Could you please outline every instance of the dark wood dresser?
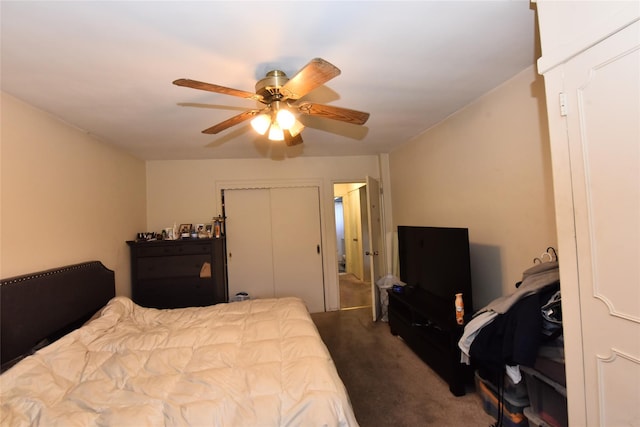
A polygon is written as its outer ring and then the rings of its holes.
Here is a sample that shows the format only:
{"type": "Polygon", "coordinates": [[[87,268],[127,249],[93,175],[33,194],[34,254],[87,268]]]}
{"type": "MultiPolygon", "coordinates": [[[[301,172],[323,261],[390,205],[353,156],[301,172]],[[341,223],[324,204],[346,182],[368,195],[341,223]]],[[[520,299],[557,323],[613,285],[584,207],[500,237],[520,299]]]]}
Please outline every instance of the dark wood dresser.
{"type": "Polygon", "coordinates": [[[128,241],[131,255],[132,300],[142,306],[158,308],[175,308],[195,306],[205,306],[228,301],[225,261],[224,239],[193,239],[149,241],[128,241]]]}

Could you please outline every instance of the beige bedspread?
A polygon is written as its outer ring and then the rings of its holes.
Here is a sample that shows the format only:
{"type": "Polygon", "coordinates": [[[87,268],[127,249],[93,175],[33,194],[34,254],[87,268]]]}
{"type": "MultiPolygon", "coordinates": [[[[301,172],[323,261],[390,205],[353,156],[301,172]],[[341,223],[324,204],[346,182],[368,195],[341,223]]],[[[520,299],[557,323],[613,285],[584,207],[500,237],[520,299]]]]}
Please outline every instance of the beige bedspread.
{"type": "Polygon", "coordinates": [[[116,297],[105,307],[100,317],[27,358],[0,376],[1,425],[82,426],[93,425],[130,426],[357,426],[346,391],[327,350],[302,301],[296,298],[262,299],[216,305],[210,307],[161,310],[139,307],[128,298],[116,297]]]}

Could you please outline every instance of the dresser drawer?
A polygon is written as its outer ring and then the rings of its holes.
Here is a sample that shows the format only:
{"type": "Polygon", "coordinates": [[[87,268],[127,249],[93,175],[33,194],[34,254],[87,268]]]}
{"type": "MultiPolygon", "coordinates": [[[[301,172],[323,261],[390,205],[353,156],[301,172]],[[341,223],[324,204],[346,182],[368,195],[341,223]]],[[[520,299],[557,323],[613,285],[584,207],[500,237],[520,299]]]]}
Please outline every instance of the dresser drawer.
{"type": "Polygon", "coordinates": [[[195,306],[204,306],[217,303],[214,284],[212,279],[183,278],[181,279],[162,279],[149,281],[141,280],[135,290],[134,296],[134,300],[141,305],[149,307],[162,308],[175,308],[195,306]]]}
{"type": "Polygon", "coordinates": [[[211,242],[207,241],[200,242],[194,241],[187,244],[172,244],[162,243],[154,245],[136,247],[137,257],[143,257],[168,256],[198,254],[211,254],[213,249],[211,242]]]}
{"type": "Polygon", "coordinates": [[[211,264],[211,255],[207,254],[198,254],[200,255],[176,256],[162,256],[139,258],[137,260],[137,279],[163,278],[178,277],[199,277],[201,270],[205,262],[211,264]]]}

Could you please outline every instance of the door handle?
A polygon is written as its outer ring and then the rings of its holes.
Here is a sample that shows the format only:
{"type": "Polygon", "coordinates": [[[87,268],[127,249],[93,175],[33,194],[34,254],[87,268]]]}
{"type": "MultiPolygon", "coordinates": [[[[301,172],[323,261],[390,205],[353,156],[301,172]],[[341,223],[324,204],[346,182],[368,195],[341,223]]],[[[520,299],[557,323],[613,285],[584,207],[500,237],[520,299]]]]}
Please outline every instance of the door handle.
{"type": "Polygon", "coordinates": [[[366,250],[365,255],[370,256],[375,256],[379,255],[379,252],[377,251],[369,252],[371,251],[367,251],[366,250]]]}
{"type": "Polygon", "coordinates": [[[320,246],[318,243],[317,248],[317,253],[320,254],[320,246]]]}

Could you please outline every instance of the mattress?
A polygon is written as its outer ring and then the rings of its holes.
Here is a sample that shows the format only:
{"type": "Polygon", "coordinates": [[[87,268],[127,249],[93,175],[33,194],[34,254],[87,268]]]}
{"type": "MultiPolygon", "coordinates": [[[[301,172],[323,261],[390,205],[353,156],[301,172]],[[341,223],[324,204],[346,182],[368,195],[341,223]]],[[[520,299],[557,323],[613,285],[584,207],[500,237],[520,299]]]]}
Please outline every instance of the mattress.
{"type": "Polygon", "coordinates": [[[116,297],[110,301],[97,318],[20,362],[0,376],[1,425],[83,426],[87,425],[258,426],[357,426],[346,390],[303,302],[297,298],[259,299],[205,307],[163,310],[140,307],[126,297],[116,297]]]}

